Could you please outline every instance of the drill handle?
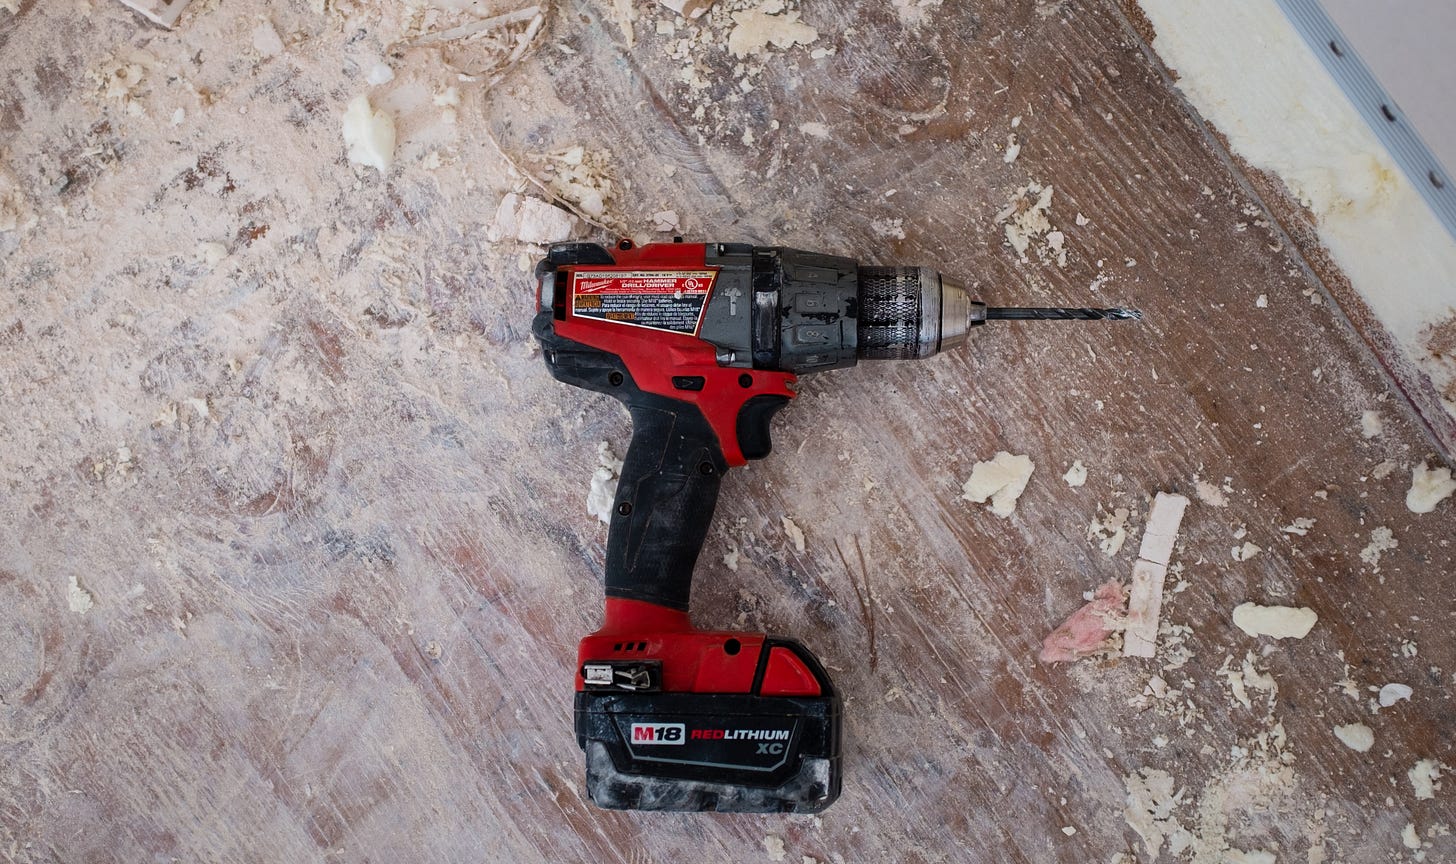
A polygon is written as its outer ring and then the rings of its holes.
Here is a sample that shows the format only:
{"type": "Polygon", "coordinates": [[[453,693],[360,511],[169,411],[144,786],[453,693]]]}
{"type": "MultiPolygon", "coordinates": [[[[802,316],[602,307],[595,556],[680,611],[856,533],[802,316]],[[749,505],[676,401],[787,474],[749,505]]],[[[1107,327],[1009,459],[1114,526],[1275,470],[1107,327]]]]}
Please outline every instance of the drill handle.
{"type": "Polygon", "coordinates": [[[621,474],[610,523],[606,560],[605,586],[608,597],[638,600],[682,611],[688,610],[693,570],[705,540],[715,509],[722,475],[728,468],[717,436],[697,405],[639,391],[627,403],[633,422],[633,433],[621,474]]]}

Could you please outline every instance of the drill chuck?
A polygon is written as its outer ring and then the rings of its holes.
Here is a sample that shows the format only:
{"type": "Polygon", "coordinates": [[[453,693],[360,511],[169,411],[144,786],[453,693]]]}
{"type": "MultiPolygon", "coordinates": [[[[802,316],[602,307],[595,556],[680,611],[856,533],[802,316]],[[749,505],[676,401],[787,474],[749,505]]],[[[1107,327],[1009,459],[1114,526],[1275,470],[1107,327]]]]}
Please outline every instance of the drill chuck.
{"type": "Polygon", "coordinates": [[[926,267],[890,267],[860,266],[858,272],[857,356],[863,359],[922,359],[955,347],[965,342],[972,327],[985,321],[985,304],[972,300],[961,285],[926,267]]]}

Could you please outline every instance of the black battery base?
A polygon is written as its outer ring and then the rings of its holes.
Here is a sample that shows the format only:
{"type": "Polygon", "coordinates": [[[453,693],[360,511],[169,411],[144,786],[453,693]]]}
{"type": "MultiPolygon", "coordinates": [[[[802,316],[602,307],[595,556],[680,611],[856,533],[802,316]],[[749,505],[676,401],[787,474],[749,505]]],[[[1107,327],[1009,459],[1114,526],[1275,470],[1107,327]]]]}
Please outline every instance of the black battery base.
{"type": "Polygon", "coordinates": [[[840,794],[840,707],[837,695],[802,697],[725,694],[585,692],[577,692],[575,718],[578,741],[586,756],[587,789],[594,804],[607,809],[686,811],[815,813],[827,808],[840,794]]]}

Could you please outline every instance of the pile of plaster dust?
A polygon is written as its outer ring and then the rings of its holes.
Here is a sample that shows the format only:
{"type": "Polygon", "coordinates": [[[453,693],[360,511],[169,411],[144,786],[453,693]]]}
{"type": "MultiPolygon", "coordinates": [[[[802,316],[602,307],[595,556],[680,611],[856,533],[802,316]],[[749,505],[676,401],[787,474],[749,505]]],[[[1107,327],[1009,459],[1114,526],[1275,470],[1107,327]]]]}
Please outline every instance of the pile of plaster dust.
{"type": "Polygon", "coordinates": [[[985,503],[990,499],[992,513],[1002,518],[1009,518],[1015,510],[1017,502],[1036,467],[1026,455],[1013,455],[1004,451],[998,451],[990,461],[977,462],[974,466],[970,477],[963,485],[963,498],[973,503],[985,503]]]}
{"type": "Polygon", "coordinates": [[[1027,251],[1034,248],[1041,260],[1055,260],[1059,266],[1066,267],[1067,254],[1064,247],[1065,235],[1054,228],[1050,220],[1050,212],[1054,191],[1052,186],[1031,181],[1014,192],[1003,209],[995,217],[995,223],[1003,226],[1004,236],[1023,263],[1028,261],[1027,251]]]}
{"type": "Polygon", "coordinates": [[[1411,512],[1422,514],[1432,512],[1438,504],[1456,492],[1456,483],[1449,468],[1441,467],[1429,469],[1423,462],[1413,469],[1412,484],[1406,496],[1406,505],[1411,512]]]}
{"type": "Polygon", "coordinates": [[[1282,606],[1264,606],[1247,602],[1236,607],[1232,614],[1233,623],[1249,636],[1269,636],[1276,639],[1305,637],[1317,622],[1317,614],[1307,607],[1294,608],[1282,606]]]}
{"type": "Polygon", "coordinates": [[[535,176],[559,199],[566,202],[584,218],[625,234],[626,226],[609,211],[619,184],[615,181],[609,154],[605,151],[590,150],[579,145],[545,153],[533,154],[527,158],[535,176]]]}
{"type": "Polygon", "coordinates": [[[615,498],[624,462],[615,456],[608,442],[600,442],[597,449],[598,465],[590,480],[590,486],[586,501],[588,514],[595,516],[603,523],[610,524],[615,502],[615,498]]]}

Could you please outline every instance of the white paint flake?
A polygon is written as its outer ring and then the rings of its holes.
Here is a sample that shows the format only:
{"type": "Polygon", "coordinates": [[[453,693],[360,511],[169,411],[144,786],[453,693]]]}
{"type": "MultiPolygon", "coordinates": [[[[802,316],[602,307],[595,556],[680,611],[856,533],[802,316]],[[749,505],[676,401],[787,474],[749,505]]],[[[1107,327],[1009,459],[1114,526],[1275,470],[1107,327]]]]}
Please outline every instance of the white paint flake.
{"type": "Polygon", "coordinates": [[[1063,476],[1064,481],[1071,487],[1080,487],[1084,485],[1087,479],[1087,469],[1080,460],[1075,460],[1071,466],[1063,476]]]}
{"type": "Polygon", "coordinates": [[[1456,492],[1456,483],[1449,468],[1441,467],[1429,470],[1424,462],[1413,468],[1412,483],[1406,497],[1406,505],[1411,512],[1422,514],[1432,512],[1439,503],[1456,492]]]}
{"type": "Polygon", "coordinates": [[[1333,727],[1334,735],[1349,748],[1359,752],[1368,752],[1374,745],[1374,735],[1372,730],[1363,724],[1357,722],[1348,724],[1333,727]]]}
{"type": "Polygon", "coordinates": [[[804,532],[789,516],[782,516],[781,523],[785,534],[796,551],[801,554],[805,552],[806,548],[806,541],[804,532]]]}
{"type": "Polygon", "coordinates": [[[79,583],[78,577],[73,573],[68,577],[67,597],[70,610],[83,616],[92,609],[94,605],[93,595],[79,583]]]}

